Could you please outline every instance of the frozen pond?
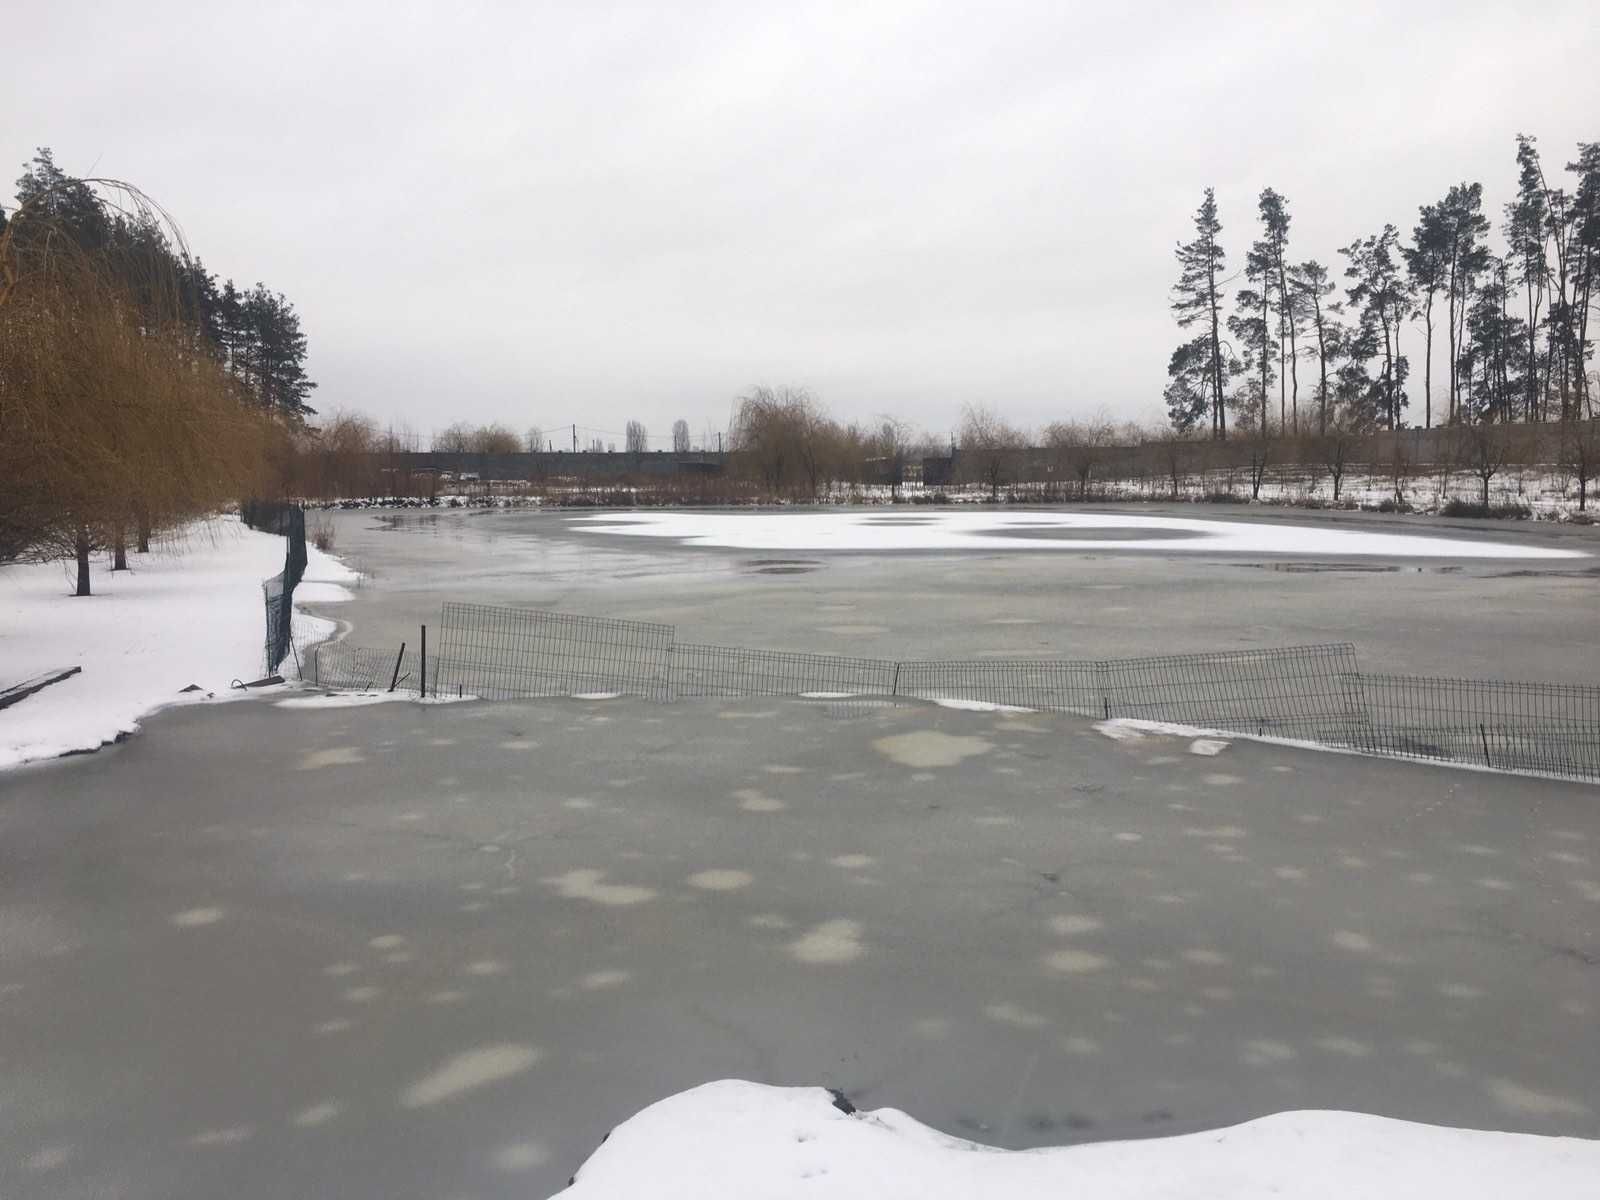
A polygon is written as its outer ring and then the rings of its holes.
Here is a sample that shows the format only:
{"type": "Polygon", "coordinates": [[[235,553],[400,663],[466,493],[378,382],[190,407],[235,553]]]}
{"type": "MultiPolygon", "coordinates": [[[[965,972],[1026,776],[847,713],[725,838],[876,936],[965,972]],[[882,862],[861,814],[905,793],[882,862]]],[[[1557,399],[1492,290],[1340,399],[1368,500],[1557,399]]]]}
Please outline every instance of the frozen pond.
{"type": "Polygon", "coordinates": [[[909,659],[1055,656],[1091,659],[1351,640],[1372,669],[1433,675],[1590,682],[1600,670],[1600,642],[1575,635],[1592,620],[1600,531],[1552,523],[1453,523],[1361,513],[1251,512],[1246,516],[1189,505],[1136,511],[880,508],[824,511],[569,512],[462,510],[411,513],[349,512],[337,514],[337,550],[374,575],[353,603],[327,607],[323,615],[355,624],[358,645],[392,647],[417,640],[419,623],[437,621],[444,600],[533,607],[674,624],[687,642],[909,659]],[[820,548],[746,548],[741,541],[809,543],[832,530],[840,539],[820,548]],[[1280,551],[1245,553],[1247,539],[1271,541],[1280,551]]]}

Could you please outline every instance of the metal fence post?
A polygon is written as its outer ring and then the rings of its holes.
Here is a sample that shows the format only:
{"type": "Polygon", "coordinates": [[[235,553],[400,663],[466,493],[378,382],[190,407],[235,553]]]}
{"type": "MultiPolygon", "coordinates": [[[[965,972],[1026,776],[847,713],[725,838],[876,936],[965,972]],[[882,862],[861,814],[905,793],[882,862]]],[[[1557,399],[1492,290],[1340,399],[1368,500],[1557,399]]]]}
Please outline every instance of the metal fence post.
{"type": "Polygon", "coordinates": [[[421,627],[420,656],[420,689],[419,698],[426,698],[427,692],[427,659],[426,655],[427,647],[426,625],[424,623],[421,627]]]}

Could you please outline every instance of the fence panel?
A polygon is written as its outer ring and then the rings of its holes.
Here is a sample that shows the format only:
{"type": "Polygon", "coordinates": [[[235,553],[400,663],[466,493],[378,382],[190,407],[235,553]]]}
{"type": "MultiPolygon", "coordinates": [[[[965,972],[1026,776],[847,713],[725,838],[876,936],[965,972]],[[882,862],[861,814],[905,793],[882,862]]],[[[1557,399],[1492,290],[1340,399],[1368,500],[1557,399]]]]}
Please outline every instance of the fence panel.
{"type": "Polygon", "coordinates": [[[1198,725],[1231,731],[1313,739],[1362,730],[1366,723],[1356,651],[1349,642],[1296,647],[1108,660],[1099,664],[1104,671],[1104,715],[1198,725]]]}
{"type": "Polygon", "coordinates": [[[293,594],[303,575],[307,560],[304,511],[300,506],[278,502],[246,501],[240,507],[242,521],[248,526],[259,531],[281,535],[286,538],[285,568],[280,573],[263,582],[265,614],[265,673],[272,674],[292,650],[293,594]]]}
{"type": "MultiPolygon", "coordinates": [[[[420,664],[416,650],[408,646],[402,655],[395,650],[358,647],[342,641],[322,643],[307,650],[305,664],[307,680],[323,688],[345,691],[386,691],[394,679],[398,690],[415,693],[420,689],[420,664]],[[395,675],[397,658],[399,662],[398,680],[395,675]]],[[[432,675],[433,665],[430,660],[429,668],[432,675]]]]}
{"type": "Polygon", "coordinates": [[[284,576],[281,572],[263,582],[265,621],[265,673],[272,674],[290,651],[292,621],[292,593],[285,593],[284,576]]]}
{"type": "Polygon", "coordinates": [[[758,650],[707,645],[677,644],[673,651],[673,693],[681,697],[729,697],[763,695],[797,695],[805,693],[832,693],[850,695],[889,695],[893,691],[896,665],[893,661],[807,653],[758,650]]]}
{"type": "Polygon", "coordinates": [[[907,662],[899,664],[896,695],[932,700],[953,699],[1075,713],[1088,716],[1102,716],[1103,703],[1099,664],[1092,662],[998,659],[939,662],[907,662]]]}
{"type": "Polygon", "coordinates": [[[1600,687],[1365,674],[1361,679],[1371,726],[1363,736],[1344,741],[1329,737],[1322,740],[1372,752],[1477,764],[1510,770],[1525,770],[1600,779],[1600,687]]]}
{"type": "Polygon", "coordinates": [[[604,692],[631,694],[659,700],[670,700],[674,626],[582,616],[532,609],[516,609],[451,602],[444,604],[437,663],[429,656],[430,690],[450,694],[459,690],[488,700],[604,692]]]}

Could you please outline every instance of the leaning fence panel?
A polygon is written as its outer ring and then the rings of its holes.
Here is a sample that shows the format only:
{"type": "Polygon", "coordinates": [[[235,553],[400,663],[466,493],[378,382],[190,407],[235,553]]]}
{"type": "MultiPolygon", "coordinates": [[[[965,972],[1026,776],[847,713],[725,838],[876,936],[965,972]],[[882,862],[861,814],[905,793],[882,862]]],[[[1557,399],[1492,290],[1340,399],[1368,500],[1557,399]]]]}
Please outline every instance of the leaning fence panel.
{"type": "Polygon", "coordinates": [[[443,606],[437,663],[429,662],[430,687],[446,695],[459,692],[488,700],[608,692],[637,695],[660,700],[670,699],[674,626],[582,616],[535,609],[516,609],[451,602],[443,606]]]}
{"type": "MultiPolygon", "coordinates": [[[[417,693],[420,689],[420,664],[417,655],[409,649],[402,651],[353,646],[343,641],[322,643],[307,650],[305,660],[307,681],[328,690],[365,692],[386,691],[392,686],[398,691],[417,693]]],[[[430,675],[434,665],[430,662],[430,675]]]]}
{"type": "Polygon", "coordinates": [[[1250,733],[1310,739],[1362,729],[1365,718],[1355,646],[1346,643],[1103,661],[1104,716],[1164,721],[1250,733]]]}

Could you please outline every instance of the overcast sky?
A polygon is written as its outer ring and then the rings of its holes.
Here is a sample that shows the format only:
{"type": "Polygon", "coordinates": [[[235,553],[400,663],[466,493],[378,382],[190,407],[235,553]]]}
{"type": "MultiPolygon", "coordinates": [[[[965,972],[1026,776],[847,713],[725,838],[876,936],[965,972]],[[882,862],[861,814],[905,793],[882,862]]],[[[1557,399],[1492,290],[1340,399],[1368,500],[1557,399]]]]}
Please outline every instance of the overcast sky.
{"type": "Polygon", "coordinates": [[[53,3],[9,9],[0,152],[9,181],[36,145],[52,145],[63,169],[134,180],[171,210],[212,270],[286,292],[304,319],[319,409],[356,408],[429,431],[458,419],[619,430],[634,416],[660,436],[681,415],[696,432],[725,426],[732,397],[755,382],[805,384],[840,418],[895,414],[937,433],[952,427],[964,401],[986,401],[1027,427],[1104,408],[1119,417],[1155,417],[1176,332],[1167,309],[1173,251],[1206,185],[1216,186],[1232,264],[1242,264],[1260,188],[1273,185],[1291,201],[1293,254],[1336,263],[1336,247],[1392,221],[1408,232],[1418,207],[1463,178],[1483,180],[1495,221],[1515,182],[1514,134],[1535,133],[1554,169],[1600,132],[1600,22],[1592,1],[1238,5],[1032,2],[414,4],[53,3]]]}

